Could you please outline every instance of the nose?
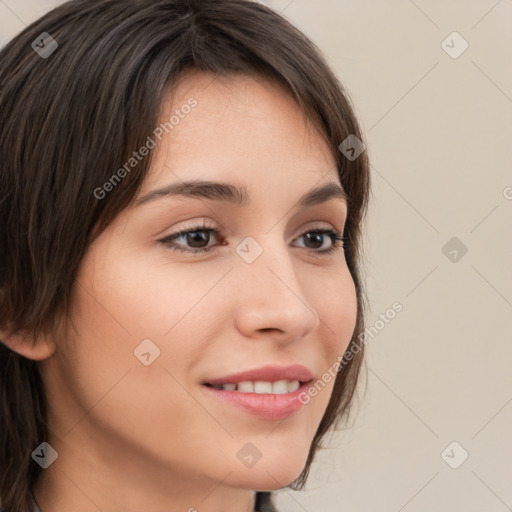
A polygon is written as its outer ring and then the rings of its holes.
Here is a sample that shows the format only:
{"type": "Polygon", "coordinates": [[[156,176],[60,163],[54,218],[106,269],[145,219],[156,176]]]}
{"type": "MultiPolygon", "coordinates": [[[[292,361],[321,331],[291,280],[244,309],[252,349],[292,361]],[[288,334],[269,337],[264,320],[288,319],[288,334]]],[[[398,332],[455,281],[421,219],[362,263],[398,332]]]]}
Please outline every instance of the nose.
{"type": "Polygon", "coordinates": [[[282,250],[273,250],[266,248],[256,260],[250,263],[240,260],[234,273],[237,284],[235,288],[237,306],[236,325],[240,332],[248,338],[266,338],[270,337],[283,343],[288,343],[302,338],[317,328],[320,322],[318,314],[308,300],[305,283],[312,278],[307,275],[297,276],[297,270],[293,265],[292,257],[285,246],[282,250]]]}

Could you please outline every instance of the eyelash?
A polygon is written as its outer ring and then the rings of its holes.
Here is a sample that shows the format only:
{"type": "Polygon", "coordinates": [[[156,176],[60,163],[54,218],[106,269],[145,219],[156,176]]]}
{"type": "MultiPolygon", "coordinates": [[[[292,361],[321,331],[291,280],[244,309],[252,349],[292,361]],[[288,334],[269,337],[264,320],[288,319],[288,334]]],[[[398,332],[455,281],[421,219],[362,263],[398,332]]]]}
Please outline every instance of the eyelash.
{"type": "MultiPolygon", "coordinates": [[[[189,253],[206,253],[211,251],[215,246],[200,248],[184,248],[171,242],[180,237],[191,233],[202,232],[214,233],[215,238],[220,238],[221,232],[217,229],[208,227],[204,224],[201,226],[191,226],[179,231],[159,240],[159,242],[171,249],[177,251],[189,253]]],[[[331,239],[332,245],[329,249],[320,250],[308,249],[316,254],[323,255],[329,255],[344,248],[345,237],[339,232],[329,229],[312,229],[304,232],[297,238],[300,238],[307,234],[321,234],[328,235],[331,239]]]]}

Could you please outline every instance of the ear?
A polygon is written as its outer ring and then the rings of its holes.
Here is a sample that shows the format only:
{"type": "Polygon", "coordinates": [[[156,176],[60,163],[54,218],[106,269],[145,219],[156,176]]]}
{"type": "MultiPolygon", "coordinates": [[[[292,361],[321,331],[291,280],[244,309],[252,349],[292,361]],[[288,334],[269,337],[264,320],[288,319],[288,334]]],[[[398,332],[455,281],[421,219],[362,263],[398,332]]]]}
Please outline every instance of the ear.
{"type": "Polygon", "coordinates": [[[37,340],[31,335],[25,331],[20,331],[14,334],[9,334],[3,331],[0,331],[0,341],[13,351],[20,355],[32,360],[43,360],[52,356],[56,349],[55,343],[45,337],[42,337],[37,340]]]}

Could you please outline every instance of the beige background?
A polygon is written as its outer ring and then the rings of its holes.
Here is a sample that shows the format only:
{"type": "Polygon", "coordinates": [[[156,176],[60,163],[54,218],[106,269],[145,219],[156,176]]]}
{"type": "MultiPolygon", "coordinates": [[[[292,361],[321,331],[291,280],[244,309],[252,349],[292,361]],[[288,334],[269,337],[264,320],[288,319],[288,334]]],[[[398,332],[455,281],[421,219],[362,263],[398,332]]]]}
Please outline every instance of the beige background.
{"type": "MultiPolygon", "coordinates": [[[[306,492],[281,491],[277,501],[281,512],[429,511],[502,512],[512,508],[512,371],[512,271],[512,171],[512,0],[444,1],[380,0],[265,0],[307,33],[321,48],[354,100],[366,135],[372,164],[373,194],[366,240],[367,287],[372,310],[367,325],[372,325],[397,300],[404,308],[368,344],[368,386],[361,386],[361,402],[350,429],[335,436],[314,467],[306,492]],[[441,249],[454,236],[469,249],[466,254],[453,263],[441,249]],[[456,59],[446,53],[460,50],[462,41],[448,35],[456,30],[470,46],[456,59]],[[464,449],[470,456],[456,469],[462,458],[464,449]]],[[[0,2],[0,41],[2,45],[24,27],[60,1],[4,0],[0,2]]]]}

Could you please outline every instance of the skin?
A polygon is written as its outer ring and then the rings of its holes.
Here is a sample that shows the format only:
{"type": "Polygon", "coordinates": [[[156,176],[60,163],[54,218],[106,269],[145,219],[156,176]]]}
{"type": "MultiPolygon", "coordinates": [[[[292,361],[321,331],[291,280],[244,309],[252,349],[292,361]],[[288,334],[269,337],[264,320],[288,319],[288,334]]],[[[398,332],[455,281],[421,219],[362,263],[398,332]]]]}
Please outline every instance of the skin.
{"type": "MultiPolygon", "coordinates": [[[[293,206],[305,192],[328,181],[339,183],[334,158],[321,136],[284,89],[261,78],[234,76],[222,78],[195,72],[184,75],[162,105],[162,120],[166,120],[193,95],[199,103],[155,148],[151,168],[137,199],[154,189],[187,179],[218,180],[246,187],[252,205],[242,207],[203,198],[165,197],[123,210],[89,248],[81,264],[74,289],[72,319],[68,322],[66,336],[43,340],[33,348],[28,338],[6,340],[13,349],[39,362],[49,402],[50,444],[60,455],[39,479],[33,493],[43,512],[117,512],[252,511],[254,490],[273,490],[291,483],[303,469],[312,440],[332,394],[333,380],[304,407],[283,421],[264,420],[207,396],[201,385],[204,380],[266,365],[304,364],[318,380],[346,349],[356,324],[356,292],[342,248],[324,257],[301,235],[323,227],[342,232],[347,213],[346,201],[338,198],[301,210],[293,206]],[[176,251],[158,240],[186,228],[203,224],[221,231],[220,239],[211,234],[203,245],[214,247],[205,255],[176,251]],[[160,350],[160,357],[147,367],[134,356],[134,349],[148,337],[160,350]],[[235,252],[236,246],[251,235],[264,250],[250,265],[235,252]],[[250,440],[263,455],[251,469],[244,466],[236,454],[250,440]]],[[[190,249],[190,240],[183,236],[174,243],[190,249]]],[[[322,249],[333,244],[324,234],[322,249]]]]}

